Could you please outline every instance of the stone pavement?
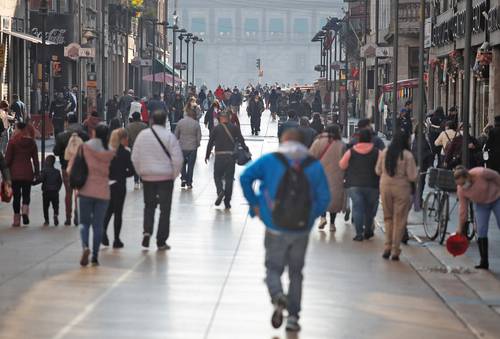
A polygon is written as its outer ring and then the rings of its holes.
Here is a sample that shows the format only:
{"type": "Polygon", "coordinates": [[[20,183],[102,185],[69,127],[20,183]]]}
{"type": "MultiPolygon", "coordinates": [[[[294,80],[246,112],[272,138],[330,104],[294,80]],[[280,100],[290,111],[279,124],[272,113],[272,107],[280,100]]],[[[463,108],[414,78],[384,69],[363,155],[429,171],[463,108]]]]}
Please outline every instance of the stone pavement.
{"type": "MultiPolygon", "coordinates": [[[[0,205],[0,338],[214,338],[307,338],[497,338],[500,331],[500,316],[493,308],[500,294],[500,283],[488,272],[465,274],[446,274],[434,269],[449,259],[437,249],[425,247],[415,242],[404,249],[402,262],[388,262],[380,257],[383,246],[383,232],[378,228],[374,240],[361,243],[352,243],[353,228],[339,219],[337,233],[313,231],[306,264],[301,334],[287,336],[283,330],[272,330],[269,321],[271,309],[263,279],[263,225],[247,216],[247,206],[237,184],[231,213],[214,207],[215,189],[212,180],[212,167],[204,164],[202,154],[207,141],[205,136],[195,172],[195,186],[193,191],[182,191],[177,181],[174,197],[170,243],[172,250],[168,252],[147,251],[140,248],[142,217],[142,192],[134,192],[130,182],[125,211],[123,233],[125,248],[121,250],[102,249],[100,267],[80,269],[78,262],[81,251],[77,227],[42,228],[41,199],[38,186],[33,194],[32,225],[18,229],[10,229],[11,207],[0,205]]],[[[270,122],[267,113],[263,125],[263,136],[247,138],[254,156],[277,149],[276,123],[270,122]]],[[[251,134],[247,119],[242,115],[244,135],[251,134]]]]}

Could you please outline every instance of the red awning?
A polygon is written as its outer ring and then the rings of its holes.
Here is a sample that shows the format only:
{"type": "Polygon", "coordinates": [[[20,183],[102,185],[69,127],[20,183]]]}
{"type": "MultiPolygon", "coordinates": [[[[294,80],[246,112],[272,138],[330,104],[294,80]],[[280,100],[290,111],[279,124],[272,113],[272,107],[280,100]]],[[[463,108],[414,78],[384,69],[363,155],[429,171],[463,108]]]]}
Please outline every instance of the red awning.
{"type": "MultiPolygon", "coordinates": [[[[151,74],[143,76],[143,80],[146,81],[152,82],[163,83],[171,84],[172,82],[172,75],[168,73],[164,72],[159,72],[161,73],[155,73],[153,79],[153,74],[151,74]]],[[[175,83],[178,84],[185,81],[176,76],[175,79],[175,83]]]]}

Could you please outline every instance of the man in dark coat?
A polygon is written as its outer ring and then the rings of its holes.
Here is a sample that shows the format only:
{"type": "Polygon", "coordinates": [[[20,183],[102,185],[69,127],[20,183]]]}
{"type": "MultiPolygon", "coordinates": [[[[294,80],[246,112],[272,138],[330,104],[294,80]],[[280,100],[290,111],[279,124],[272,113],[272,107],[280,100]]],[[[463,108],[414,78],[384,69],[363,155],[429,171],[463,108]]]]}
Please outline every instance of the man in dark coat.
{"type": "Polygon", "coordinates": [[[252,135],[259,135],[260,131],[261,123],[261,118],[262,114],[265,109],[264,104],[258,92],[256,92],[255,96],[251,99],[247,108],[247,111],[251,119],[251,123],[252,135]]]}
{"type": "Polygon", "coordinates": [[[489,132],[488,139],[485,146],[485,149],[488,153],[488,159],[486,163],[488,168],[492,169],[500,173],[500,116],[496,116],[494,119],[494,128],[489,132]]]}

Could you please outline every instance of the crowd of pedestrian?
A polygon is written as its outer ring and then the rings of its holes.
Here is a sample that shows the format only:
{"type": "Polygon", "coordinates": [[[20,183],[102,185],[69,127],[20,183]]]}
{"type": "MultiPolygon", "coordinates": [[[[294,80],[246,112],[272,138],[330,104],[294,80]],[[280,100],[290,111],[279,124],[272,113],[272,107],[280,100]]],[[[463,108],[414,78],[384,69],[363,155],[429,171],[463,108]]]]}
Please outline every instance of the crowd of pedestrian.
{"type": "Polygon", "coordinates": [[[40,167],[35,136],[23,103],[16,96],[14,104],[0,103],[0,121],[5,125],[15,124],[15,131],[6,140],[5,159],[0,152],[0,168],[2,175],[1,196],[13,194],[13,226],[28,225],[32,185],[41,183],[44,227],[50,225],[50,205],[53,210],[53,225],[59,225],[59,190],[64,187],[65,225],[79,225],[82,248],[80,266],[99,265],[100,245],[109,246],[108,226],[113,218],[113,248],[119,249],[125,246],[120,237],[123,221],[122,215],[127,193],[127,178],[134,176],[134,190],[142,189],[144,202],[142,237],[142,246],[148,249],[155,230],[157,250],[169,250],[172,201],[175,180],[180,174],[182,190],[190,190],[194,187],[197,155],[201,144],[203,124],[210,134],[204,156],[205,164],[213,157],[213,177],[217,195],[214,204],[230,211],[236,165],[244,165],[251,160],[250,150],[242,133],[239,118],[243,103],[247,101],[246,112],[250,119],[252,137],[261,134],[261,116],[268,108],[272,118],[280,117],[278,132],[280,143],[278,150],[253,161],[243,171],[240,180],[244,195],[250,206],[250,215],[261,219],[266,227],[265,242],[266,282],[273,306],[272,325],[277,328],[283,324],[283,311],[288,310],[287,331],[298,331],[301,306],[303,270],[310,233],[319,217],[318,227],[322,232],[329,223],[329,232],[337,232],[337,216],[342,213],[346,221],[352,216],[356,242],[368,241],[375,235],[374,220],[381,200],[385,227],[385,245],[381,251],[383,259],[400,260],[401,242],[405,242],[407,219],[415,194],[421,201],[426,177],[418,174],[435,165],[454,170],[460,204],[459,233],[463,231],[470,201],[474,202],[479,230],[480,268],[488,268],[488,226],[490,214],[494,213],[500,226],[500,117],[496,117],[494,126],[488,128],[482,141],[472,138],[469,147],[473,155],[468,169],[456,166],[462,162],[456,144],[462,144],[463,131],[453,110],[447,115],[438,107],[426,120],[423,168],[417,170],[416,159],[419,135],[413,134],[412,103],[408,101],[398,116],[396,129],[388,146],[373,130],[369,119],[359,119],[356,132],[347,143],[342,139],[342,125],[324,119],[321,92],[294,88],[284,91],[278,86],[264,85],[244,89],[217,87],[213,92],[204,87],[185,96],[178,90],[139,99],[132,89],[106,102],[107,115],[95,110],[85,117],[78,116],[75,92],[58,93],[50,107],[55,136],[54,155],[48,155],[40,167]],[[286,293],[280,280],[285,268],[289,268],[289,287],[286,293]],[[159,206],[160,217],[155,226],[155,213],[159,206]],[[484,160],[474,155],[479,152],[485,155],[484,160]],[[260,183],[258,192],[254,183],[260,183]]]}

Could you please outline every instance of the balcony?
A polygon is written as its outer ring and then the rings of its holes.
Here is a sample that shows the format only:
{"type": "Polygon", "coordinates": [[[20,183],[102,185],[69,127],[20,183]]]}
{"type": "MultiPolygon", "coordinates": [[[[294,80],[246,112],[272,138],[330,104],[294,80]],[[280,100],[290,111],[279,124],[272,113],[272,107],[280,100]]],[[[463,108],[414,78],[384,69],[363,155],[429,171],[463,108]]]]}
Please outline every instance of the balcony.
{"type": "MultiPolygon", "coordinates": [[[[419,33],[420,17],[419,13],[420,9],[420,3],[415,0],[400,0],[399,3],[398,14],[399,22],[399,32],[400,36],[418,37],[419,33]]],[[[392,39],[393,30],[390,12],[382,13],[382,19],[380,23],[380,28],[381,34],[387,42],[392,39]]],[[[429,17],[430,9],[429,3],[426,3],[425,13],[425,17],[429,17]]],[[[391,7],[391,12],[393,12],[393,8],[391,7]]]]}

